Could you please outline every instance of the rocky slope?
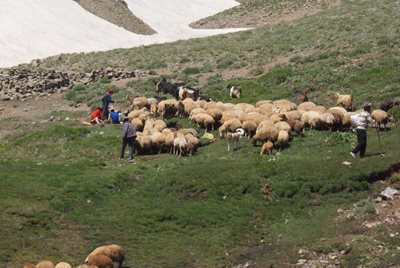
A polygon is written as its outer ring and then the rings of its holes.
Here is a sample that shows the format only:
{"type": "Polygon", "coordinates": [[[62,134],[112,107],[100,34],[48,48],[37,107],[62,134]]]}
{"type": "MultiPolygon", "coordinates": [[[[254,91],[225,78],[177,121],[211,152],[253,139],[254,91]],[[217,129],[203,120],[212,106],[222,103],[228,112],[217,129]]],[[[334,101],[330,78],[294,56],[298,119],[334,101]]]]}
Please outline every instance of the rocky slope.
{"type": "Polygon", "coordinates": [[[88,11],[93,14],[99,17],[123,28],[129,31],[138,34],[148,35],[156,33],[155,31],[141,20],[132,14],[124,0],[73,0],[76,2],[88,11]]]}

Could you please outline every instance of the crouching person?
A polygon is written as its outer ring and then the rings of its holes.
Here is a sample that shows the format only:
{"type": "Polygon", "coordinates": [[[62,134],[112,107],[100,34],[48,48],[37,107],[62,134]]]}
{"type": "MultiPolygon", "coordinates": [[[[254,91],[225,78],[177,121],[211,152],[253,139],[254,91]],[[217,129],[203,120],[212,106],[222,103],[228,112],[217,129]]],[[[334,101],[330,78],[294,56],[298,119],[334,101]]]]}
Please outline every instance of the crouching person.
{"type": "Polygon", "coordinates": [[[134,144],[136,137],[136,127],[131,123],[130,123],[128,118],[124,118],[123,121],[123,125],[121,137],[122,139],[122,147],[121,152],[120,159],[124,159],[125,149],[128,144],[129,157],[129,160],[133,160],[133,154],[134,144]]]}

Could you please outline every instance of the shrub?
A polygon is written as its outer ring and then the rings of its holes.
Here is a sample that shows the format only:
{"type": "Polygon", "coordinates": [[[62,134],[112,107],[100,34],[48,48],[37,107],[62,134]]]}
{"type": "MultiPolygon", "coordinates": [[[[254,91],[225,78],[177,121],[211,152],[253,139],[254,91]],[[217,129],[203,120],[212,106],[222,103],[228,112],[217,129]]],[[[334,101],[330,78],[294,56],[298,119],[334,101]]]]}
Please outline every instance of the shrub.
{"type": "Polygon", "coordinates": [[[108,77],[103,76],[100,80],[99,82],[103,84],[108,84],[110,81],[108,77]]]}
{"type": "Polygon", "coordinates": [[[193,74],[197,74],[201,72],[201,69],[197,67],[189,67],[185,68],[182,72],[184,74],[188,75],[193,74]]]}

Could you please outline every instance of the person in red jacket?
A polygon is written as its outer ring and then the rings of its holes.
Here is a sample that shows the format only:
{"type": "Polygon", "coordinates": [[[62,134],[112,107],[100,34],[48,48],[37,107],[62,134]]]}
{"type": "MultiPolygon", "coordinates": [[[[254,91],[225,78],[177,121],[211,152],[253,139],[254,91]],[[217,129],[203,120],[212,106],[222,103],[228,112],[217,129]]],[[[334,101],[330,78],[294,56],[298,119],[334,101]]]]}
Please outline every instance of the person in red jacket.
{"type": "Polygon", "coordinates": [[[93,124],[99,124],[101,123],[102,109],[98,107],[97,106],[89,117],[90,119],[90,123],[93,124]]]}

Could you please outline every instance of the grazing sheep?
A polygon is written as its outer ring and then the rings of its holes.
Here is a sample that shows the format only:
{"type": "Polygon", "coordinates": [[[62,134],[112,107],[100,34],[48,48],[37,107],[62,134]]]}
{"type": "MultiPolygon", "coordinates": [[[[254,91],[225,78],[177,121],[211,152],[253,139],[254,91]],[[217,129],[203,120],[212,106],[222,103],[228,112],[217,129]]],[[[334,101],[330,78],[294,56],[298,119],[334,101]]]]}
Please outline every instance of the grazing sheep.
{"type": "MultiPolygon", "coordinates": [[[[91,256],[87,258],[87,264],[96,266],[99,268],[113,268],[113,260],[109,257],[105,255],[101,254],[96,254],[98,255],[91,255],[91,256]]],[[[121,264],[119,267],[121,268],[121,264]]]]}
{"type": "Polygon", "coordinates": [[[276,123],[275,122],[274,127],[279,131],[284,130],[288,132],[289,134],[291,130],[291,126],[288,123],[284,121],[281,121],[276,123]]]}
{"type": "Polygon", "coordinates": [[[295,110],[297,109],[297,105],[294,103],[286,99],[282,99],[278,100],[275,100],[273,103],[274,106],[281,112],[286,112],[290,111],[295,110]]]}
{"type": "Polygon", "coordinates": [[[65,262],[60,262],[54,267],[57,268],[72,268],[70,264],[65,262]]]}
{"type": "Polygon", "coordinates": [[[167,127],[166,123],[162,120],[156,120],[153,125],[153,127],[157,130],[161,132],[161,131],[167,127]]]}
{"type": "Polygon", "coordinates": [[[199,139],[194,136],[189,134],[190,136],[187,140],[187,149],[189,153],[189,156],[192,156],[194,152],[196,152],[199,145],[199,139]]]}
{"type": "Polygon", "coordinates": [[[178,133],[180,133],[184,135],[191,134],[195,137],[198,137],[198,134],[196,130],[192,128],[182,128],[178,130],[178,133]]]}
{"type": "Polygon", "coordinates": [[[315,111],[321,114],[326,112],[327,110],[325,107],[320,105],[321,106],[317,106],[312,110],[315,111]]]}
{"type": "Polygon", "coordinates": [[[302,112],[299,110],[296,110],[292,111],[280,114],[280,115],[283,119],[283,115],[285,115],[288,119],[289,120],[301,120],[302,112]]]}
{"type": "Polygon", "coordinates": [[[291,128],[291,130],[296,132],[297,136],[298,135],[303,131],[304,127],[304,123],[301,121],[297,119],[295,119],[293,120],[286,116],[286,114],[282,114],[282,117],[283,121],[287,122],[291,128]]]}
{"type": "Polygon", "coordinates": [[[137,148],[140,153],[143,154],[151,152],[152,145],[150,136],[144,135],[142,134],[144,133],[137,132],[137,137],[135,140],[135,145],[134,143],[135,148],[137,148]]]}
{"type": "Polygon", "coordinates": [[[150,137],[151,143],[153,147],[158,153],[159,154],[163,151],[165,142],[165,138],[166,138],[162,133],[158,132],[155,132],[150,135],[150,137]]]}
{"type": "Polygon", "coordinates": [[[350,93],[350,95],[342,95],[337,92],[334,95],[334,96],[336,100],[336,105],[340,105],[344,107],[347,110],[353,110],[353,97],[350,93]]]}
{"type": "Polygon", "coordinates": [[[254,136],[253,135],[252,142],[254,146],[258,144],[257,143],[258,141],[263,142],[265,142],[269,140],[274,143],[277,139],[279,131],[274,127],[272,126],[266,126],[258,130],[254,136]]]}
{"type": "Polygon", "coordinates": [[[174,144],[173,146],[174,150],[174,154],[178,155],[178,153],[180,157],[186,152],[187,148],[187,142],[185,138],[183,137],[178,137],[174,139],[174,144]]]}
{"type": "Polygon", "coordinates": [[[331,113],[323,113],[321,114],[320,115],[321,121],[321,125],[326,128],[328,128],[331,132],[335,121],[335,118],[333,114],[331,113]]]}
{"type": "Polygon", "coordinates": [[[259,100],[261,101],[257,101],[255,106],[258,107],[259,107],[265,104],[271,104],[274,102],[271,100],[259,100]]]}
{"type": "Polygon", "coordinates": [[[261,155],[267,154],[270,155],[272,154],[274,144],[270,141],[266,141],[268,142],[265,142],[262,146],[260,154],[261,155]]]}
{"type": "Polygon", "coordinates": [[[167,151],[171,154],[173,153],[174,144],[174,140],[177,136],[177,134],[175,131],[174,133],[170,133],[166,135],[165,141],[164,145],[167,151]]]}
{"type": "MultiPolygon", "coordinates": [[[[112,244],[111,245],[107,245],[99,247],[92,251],[88,256],[85,261],[86,263],[90,256],[98,255],[101,254],[106,256],[110,258],[113,262],[117,262],[119,264],[119,268],[121,268],[122,264],[125,259],[125,251],[120,245],[112,244]]],[[[100,265],[99,268],[101,268],[100,265]]],[[[95,265],[97,264],[92,264],[95,265]]]]}
{"type": "Polygon", "coordinates": [[[321,125],[321,120],[320,115],[318,112],[312,111],[307,111],[302,115],[301,120],[304,124],[308,126],[312,129],[318,129],[321,125]]]}
{"type": "Polygon", "coordinates": [[[137,131],[139,131],[143,130],[144,124],[143,126],[143,121],[141,119],[137,118],[132,118],[130,121],[136,128],[137,131]]]}
{"type": "Polygon", "coordinates": [[[282,121],[282,119],[280,115],[281,114],[273,114],[269,117],[269,121],[270,120],[274,122],[274,124],[278,122],[282,121]]]}
{"type": "Polygon", "coordinates": [[[236,118],[234,118],[225,122],[219,129],[219,134],[221,138],[225,137],[226,133],[229,132],[235,132],[236,130],[237,129],[242,127],[242,124],[240,120],[236,118]]]}
{"type": "Polygon", "coordinates": [[[239,146],[240,139],[244,136],[244,132],[245,133],[243,129],[239,128],[234,132],[228,132],[226,135],[226,139],[228,143],[228,147],[227,149],[228,151],[232,151],[236,150],[239,146]]]}
{"type": "MultiPolygon", "coordinates": [[[[240,86],[234,86],[230,87],[229,93],[231,98],[240,98],[242,93],[242,90],[240,86]]],[[[229,86],[228,87],[229,89],[229,86]]]]}
{"type": "Polygon", "coordinates": [[[245,132],[245,137],[247,137],[251,138],[255,133],[257,129],[257,125],[254,121],[250,120],[248,120],[243,122],[242,127],[245,132]]]}
{"type": "Polygon", "coordinates": [[[280,131],[279,131],[277,139],[275,143],[276,146],[279,147],[279,151],[289,143],[289,135],[287,131],[283,130],[282,130],[280,131]]]}
{"type": "Polygon", "coordinates": [[[193,116],[198,115],[196,114],[206,113],[206,112],[203,108],[197,107],[199,108],[195,108],[190,112],[189,119],[190,120],[191,120],[193,116]]]}
{"type": "Polygon", "coordinates": [[[36,264],[36,268],[54,268],[54,264],[50,261],[42,261],[36,264]]]}
{"type": "Polygon", "coordinates": [[[310,111],[314,110],[317,106],[317,105],[312,102],[305,102],[300,104],[299,104],[297,108],[299,109],[297,110],[310,111]]]}
{"type": "Polygon", "coordinates": [[[193,115],[192,120],[198,125],[196,126],[201,127],[205,129],[207,131],[211,127],[212,130],[214,130],[215,122],[214,118],[207,114],[198,114],[194,116],[193,115]]]}
{"type": "Polygon", "coordinates": [[[264,115],[256,112],[252,112],[250,113],[246,113],[242,114],[239,118],[241,121],[242,122],[251,120],[252,121],[253,121],[258,125],[263,121],[267,119],[268,118],[264,115]]]}
{"type": "Polygon", "coordinates": [[[270,126],[273,127],[275,123],[273,123],[275,122],[269,119],[267,119],[262,121],[258,124],[258,126],[256,130],[257,131],[262,128],[266,126],[270,126]]]}
{"type": "Polygon", "coordinates": [[[378,127],[379,129],[382,123],[386,132],[386,128],[388,121],[388,115],[385,111],[381,110],[373,110],[371,114],[372,120],[373,118],[376,122],[377,129],[378,127]]]}
{"type": "Polygon", "coordinates": [[[23,267],[24,268],[36,268],[36,266],[32,263],[25,263],[23,267]]]}
{"type": "Polygon", "coordinates": [[[168,99],[160,102],[159,103],[157,106],[157,113],[164,118],[166,117],[173,116],[176,114],[178,107],[178,101],[174,99],[168,99]]]}
{"type": "Polygon", "coordinates": [[[209,108],[211,109],[207,109],[206,112],[209,115],[216,121],[214,122],[219,122],[222,117],[223,113],[223,111],[221,109],[217,108],[209,108]]]}
{"type": "Polygon", "coordinates": [[[131,105],[131,109],[134,110],[139,110],[148,106],[148,101],[146,97],[135,97],[132,101],[131,105]]]}

